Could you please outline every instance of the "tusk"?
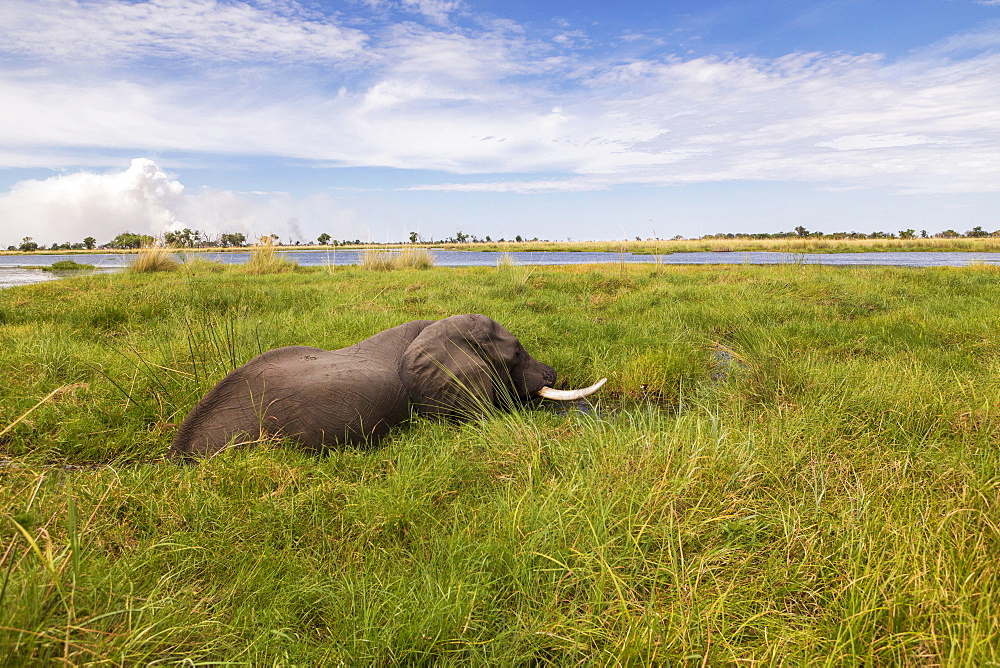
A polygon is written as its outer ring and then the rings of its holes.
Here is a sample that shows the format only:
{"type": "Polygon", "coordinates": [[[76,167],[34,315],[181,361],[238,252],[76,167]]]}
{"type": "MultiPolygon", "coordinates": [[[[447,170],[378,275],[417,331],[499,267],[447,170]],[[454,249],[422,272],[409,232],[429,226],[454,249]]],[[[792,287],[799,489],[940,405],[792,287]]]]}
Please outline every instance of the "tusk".
{"type": "Polygon", "coordinates": [[[560,401],[570,401],[584,398],[593,394],[599,390],[606,382],[608,378],[603,378],[591,386],[583,389],[571,390],[557,390],[546,386],[537,391],[538,395],[544,398],[560,401]]]}

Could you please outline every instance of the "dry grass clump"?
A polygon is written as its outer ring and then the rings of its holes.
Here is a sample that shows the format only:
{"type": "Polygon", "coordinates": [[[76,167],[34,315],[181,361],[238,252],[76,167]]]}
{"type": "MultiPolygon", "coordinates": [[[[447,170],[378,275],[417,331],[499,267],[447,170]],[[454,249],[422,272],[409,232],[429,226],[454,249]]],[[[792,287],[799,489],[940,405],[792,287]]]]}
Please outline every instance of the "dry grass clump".
{"type": "Polygon", "coordinates": [[[297,263],[280,257],[276,255],[273,238],[269,236],[260,238],[260,245],[254,248],[249,261],[244,267],[245,273],[256,274],[269,274],[284,273],[294,271],[299,267],[297,263]]]}
{"type": "Polygon", "coordinates": [[[372,250],[366,251],[361,255],[359,263],[362,268],[374,271],[384,271],[404,269],[428,269],[434,266],[434,258],[427,249],[405,249],[398,252],[392,252],[384,250],[372,250]]]}
{"type": "Polygon", "coordinates": [[[156,247],[142,249],[129,266],[129,271],[146,273],[150,272],[173,271],[177,269],[180,265],[172,256],[170,251],[164,248],[157,248],[156,247]]]}

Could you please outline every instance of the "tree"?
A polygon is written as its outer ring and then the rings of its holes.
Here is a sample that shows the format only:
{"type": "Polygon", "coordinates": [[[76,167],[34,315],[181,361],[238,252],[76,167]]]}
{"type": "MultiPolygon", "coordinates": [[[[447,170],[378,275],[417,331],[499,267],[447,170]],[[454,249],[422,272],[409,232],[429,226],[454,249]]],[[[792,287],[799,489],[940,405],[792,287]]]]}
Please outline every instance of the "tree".
{"type": "Polygon", "coordinates": [[[410,232],[409,235],[409,242],[413,244],[417,243],[419,239],[419,236],[417,232],[410,232]]]}
{"type": "Polygon", "coordinates": [[[911,239],[915,238],[915,229],[908,229],[906,230],[902,230],[898,232],[899,238],[902,239],[911,239]]]}
{"type": "Polygon", "coordinates": [[[330,235],[326,233],[321,233],[317,238],[317,243],[321,245],[328,245],[331,239],[330,235]]]}
{"type": "Polygon", "coordinates": [[[164,233],[164,240],[166,244],[175,247],[194,247],[200,239],[201,233],[197,230],[192,230],[189,228],[185,228],[181,231],[172,231],[164,233]]]}
{"type": "Polygon", "coordinates": [[[154,238],[148,235],[143,235],[126,231],[120,234],[106,245],[111,248],[130,249],[136,249],[145,246],[149,246],[156,242],[154,238]]]}
{"type": "Polygon", "coordinates": [[[83,243],[85,248],[89,250],[94,248],[96,244],[96,240],[93,236],[89,236],[83,239],[83,243]]]}
{"type": "Polygon", "coordinates": [[[220,245],[224,247],[243,247],[246,243],[246,238],[244,234],[240,233],[223,233],[220,237],[220,245]]]}
{"type": "Polygon", "coordinates": [[[20,246],[19,250],[27,252],[38,250],[39,247],[37,243],[32,240],[32,237],[24,237],[20,246]]]}
{"type": "Polygon", "coordinates": [[[800,225],[794,228],[794,230],[799,237],[805,237],[809,235],[808,231],[805,227],[800,225]]]}
{"type": "Polygon", "coordinates": [[[990,236],[989,232],[983,230],[981,226],[976,226],[971,230],[966,232],[966,237],[975,238],[981,238],[990,236]]]}

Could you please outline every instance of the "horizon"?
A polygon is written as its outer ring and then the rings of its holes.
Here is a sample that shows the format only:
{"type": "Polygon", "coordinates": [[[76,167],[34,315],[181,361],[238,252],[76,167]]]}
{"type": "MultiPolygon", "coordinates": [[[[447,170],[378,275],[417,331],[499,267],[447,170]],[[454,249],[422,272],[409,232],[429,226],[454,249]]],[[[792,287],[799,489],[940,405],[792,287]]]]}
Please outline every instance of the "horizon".
{"type": "Polygon", "coordinates": [[[379,243],[406,241],[411,233],[441,239],[460,231],[479,237],[595,241],[780,232],[800,226],[823,233],[994,228],[1000,200],[1000,0],[781,1],[632,3],[417,0],[296,1],[132,0],[8,0],[0,17],[0,115],[0,249],[30,237],[45,246],[131,232],[156,236],[188,227],[210,233],[277,234],[287,246],[321,235],[379,243]]]}

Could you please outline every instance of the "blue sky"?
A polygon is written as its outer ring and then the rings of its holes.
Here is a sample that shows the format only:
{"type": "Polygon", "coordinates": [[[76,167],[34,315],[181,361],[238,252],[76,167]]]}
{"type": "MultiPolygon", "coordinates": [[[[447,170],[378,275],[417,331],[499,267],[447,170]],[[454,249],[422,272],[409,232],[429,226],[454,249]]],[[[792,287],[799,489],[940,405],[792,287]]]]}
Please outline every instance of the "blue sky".
{"type": "Polygon", "coordinates": [[[1000,0],[665,1],[631,2],[492,0],[147,0],[5,0],[0,7],[0,247],[18,243],[26,235],[45,245],[95,236],[102,242],[125,230],[156,234],[179,227],[279,235],[283,242],[310,241],[322,232],[345,239],[403,240],[412,230],[429,239],[461,231],[482,236],[583,240],[788,230],[798,225],[821,231],[1000,229],[1000,0]]]}

